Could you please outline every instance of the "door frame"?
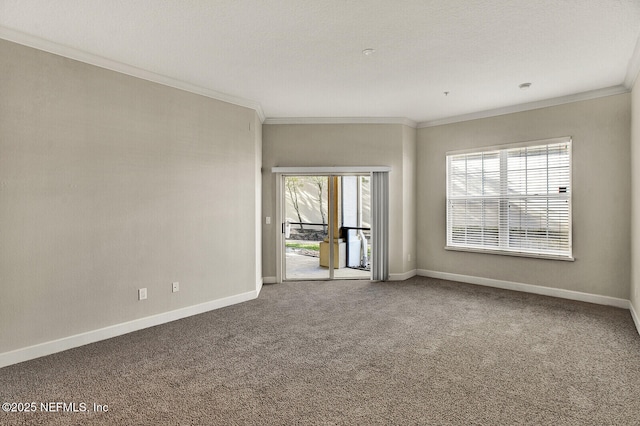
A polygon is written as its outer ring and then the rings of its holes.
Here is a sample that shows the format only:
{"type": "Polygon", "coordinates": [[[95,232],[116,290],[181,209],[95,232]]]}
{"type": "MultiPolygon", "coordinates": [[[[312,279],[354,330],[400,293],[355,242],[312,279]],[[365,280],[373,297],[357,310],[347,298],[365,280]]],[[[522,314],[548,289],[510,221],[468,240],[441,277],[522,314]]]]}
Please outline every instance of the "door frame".
{"type": "MultiPolygon", "coordinates": [[[[274,167],[270,170],[275,174],[276,190],[276,219],[275,223],[279,225],[276,231],[275,245],[276,253],[276,283],[282,283],[284,279],[285,260],[283,255],[284,237],[281,227],[284,222],[285,203],[284,190],[284,176],[302,176],[306,175],[311,176],[355,176],[368,174],[371,175],[375,172],[390,172],[391,168],[387,166],[364,166],[342,167],[329,166],[327,167],[274,167]]],[[[333,244],[329,244],[330,252],[329,256],[330,260],[330,265],[333,265],[333,244]]],[[[330,267],[329,280],[334,280],[333,268],[330,267]]],[[[329,224],[331,221],[331,209],[329,209],[329,224]]],[[[329,226],[330,238],[332,233],[331,227],[329,226]]]]}

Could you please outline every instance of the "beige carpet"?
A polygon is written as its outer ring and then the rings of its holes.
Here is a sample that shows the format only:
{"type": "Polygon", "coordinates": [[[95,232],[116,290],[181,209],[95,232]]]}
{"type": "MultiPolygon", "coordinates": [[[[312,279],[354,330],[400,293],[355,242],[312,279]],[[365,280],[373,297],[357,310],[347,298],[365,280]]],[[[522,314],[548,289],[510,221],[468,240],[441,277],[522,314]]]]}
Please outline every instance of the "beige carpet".
{"type": "Polygon", "coordinates": [[[404,282],[378,283],[355,281],[290,283],[265,286],[256,300],[9,367],[0,370],[0,402],[72,403],[86,404],[86,412],[0,413],[0,424],[203,424],[287,424],[582,425],[640,425],[640,339],[627,310],[419,277],[404,282]],[[108,405],[108,412],[93,413],[93,403],[108,405]]]}

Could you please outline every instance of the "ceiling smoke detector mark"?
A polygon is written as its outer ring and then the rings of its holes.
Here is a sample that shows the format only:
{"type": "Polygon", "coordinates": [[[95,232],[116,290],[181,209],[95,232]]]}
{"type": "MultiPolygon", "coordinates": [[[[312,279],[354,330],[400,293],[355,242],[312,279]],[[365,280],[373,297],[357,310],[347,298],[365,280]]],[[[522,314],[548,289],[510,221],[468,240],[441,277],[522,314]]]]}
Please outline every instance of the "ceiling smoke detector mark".
{"type": "Polygon", "coordinates": [[[444,93],[445,97],[449,95],[448,94],[451,92],[447,91],[442,92],[444,93]]]}
{"type": "Polygon", "coordinates": [[[530,88],[532,84],[533,83],[527,82],[520,84],[519,87],[522,90],[526,90],[530,88]]]}
{"type": "Polygon", "coordinates": [[[369,56],[373,55],[376,51],[375,49],[371,48],[367,48],[363,50],[362,53],[365,56],[369,56]]]}

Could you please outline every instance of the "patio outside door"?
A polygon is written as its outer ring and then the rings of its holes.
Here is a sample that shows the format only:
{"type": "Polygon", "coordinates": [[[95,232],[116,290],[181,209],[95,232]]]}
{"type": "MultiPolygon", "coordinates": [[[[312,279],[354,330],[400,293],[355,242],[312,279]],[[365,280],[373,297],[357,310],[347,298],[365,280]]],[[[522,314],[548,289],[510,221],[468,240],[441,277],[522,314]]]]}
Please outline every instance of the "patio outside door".
{"type": "Polygon", "coordinates": [[[371,279],[370,263],[371,255],[371,205],[370,174],[345,176],[335,175],[284,175],[282,181],[282,190],[284,211],[282,228],[283,236],[283,280],[371,279]]]}

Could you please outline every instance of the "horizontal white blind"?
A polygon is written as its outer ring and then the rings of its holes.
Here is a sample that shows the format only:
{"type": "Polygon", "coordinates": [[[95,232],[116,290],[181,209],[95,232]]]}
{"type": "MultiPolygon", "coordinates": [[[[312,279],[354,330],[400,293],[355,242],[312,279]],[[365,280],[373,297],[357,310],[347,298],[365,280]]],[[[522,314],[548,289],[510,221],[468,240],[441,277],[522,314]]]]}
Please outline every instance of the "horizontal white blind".
{"type": "Polygon", "coordinates": [[[460,154],[447,155],[447,245],[452,247],[567,257],[572,257],[571,236],[571,142],[568,138],[562,142],[460,154]]]}

